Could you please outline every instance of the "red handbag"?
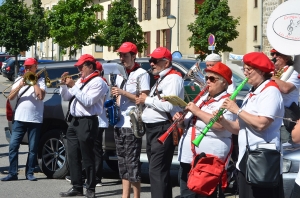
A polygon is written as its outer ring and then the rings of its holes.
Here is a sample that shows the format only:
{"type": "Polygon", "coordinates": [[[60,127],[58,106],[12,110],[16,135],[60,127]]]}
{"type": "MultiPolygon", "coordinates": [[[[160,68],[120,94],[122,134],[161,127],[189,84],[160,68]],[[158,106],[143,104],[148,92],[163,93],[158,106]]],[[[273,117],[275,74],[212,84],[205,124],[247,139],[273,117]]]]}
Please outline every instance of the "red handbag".
{"type": "MultiPolygon", "coordinates": [[[[188,176],[187,185],[188,188],[195,193],[207,196],[211,195],[215,190],[219,183],[224,191],[228,184],[227,181],[227,172],[225,169],[226,164],[231,153],[233,148],[233,144],[231,142],[231,147],[229,152],[226,158],[225,162],[216,156],[209,154],[201,153],[197,155],[195,149],[195,145],[191,144],[192,151],[194,155],[193,160],[191,164],[191,169],[188,176]]],[[[192,121],[193,123],[191,139],[195,139],[195,125],[197,118],[195,115],[192,121]]],[[[198,107],[201,108],[204,103],[203,103],[198,107]]]]}
{"type": "Polygon", "coordinates": [[[187,184],[187,187],[192,191],[198,194],[204,195],[207,196],[211,195],[215,190],[219,183],[223,184],[222,185],[222,189],[224,190],[227,186],[227,172],[225,169],[225,164],[222,160],[217,157],[213,155],[202,153],[200,154],[195,156],[191,165],[191,169],[189,173],[187,184]]]}

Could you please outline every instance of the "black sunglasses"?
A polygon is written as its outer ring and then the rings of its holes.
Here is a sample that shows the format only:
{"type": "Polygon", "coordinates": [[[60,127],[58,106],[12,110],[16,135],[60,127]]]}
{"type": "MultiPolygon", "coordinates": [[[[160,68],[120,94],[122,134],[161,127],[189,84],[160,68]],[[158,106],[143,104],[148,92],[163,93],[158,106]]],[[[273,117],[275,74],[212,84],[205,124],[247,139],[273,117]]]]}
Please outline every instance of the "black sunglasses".
{"type": "Polygon", "coordinates": [[[163,58],[162,59],[158,59],[152,58],[150,60],[149,58],[149,63],[153,63],[156,64],[161,61],[164,60],[168,60],[163,58]]]}
{"type": "Polygon", "coordinates": [[[209,78],[210,81],[214,83],[215,81],[219,80],[219,78],[212,76],[205,76],[206,82],[209,78]]]}
{"type": "Polygon", "coordinates": [[[272,58],[274,55],[279,56],[283,55],[282,54],[278,52],[273,52],[275,53],[271,53],[272,58]]]}

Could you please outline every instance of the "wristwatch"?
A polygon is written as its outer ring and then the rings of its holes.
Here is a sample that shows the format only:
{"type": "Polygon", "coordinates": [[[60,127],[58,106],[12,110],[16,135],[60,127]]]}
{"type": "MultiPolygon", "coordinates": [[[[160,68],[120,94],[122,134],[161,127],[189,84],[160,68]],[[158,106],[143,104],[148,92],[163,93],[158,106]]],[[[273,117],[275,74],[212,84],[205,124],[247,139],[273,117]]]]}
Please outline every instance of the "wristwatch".
{"type": "Polygon", "coordinates": [[[240,108],[236,114],[238,117],[239,115],[243,110],[241,109],[240,108]]]}

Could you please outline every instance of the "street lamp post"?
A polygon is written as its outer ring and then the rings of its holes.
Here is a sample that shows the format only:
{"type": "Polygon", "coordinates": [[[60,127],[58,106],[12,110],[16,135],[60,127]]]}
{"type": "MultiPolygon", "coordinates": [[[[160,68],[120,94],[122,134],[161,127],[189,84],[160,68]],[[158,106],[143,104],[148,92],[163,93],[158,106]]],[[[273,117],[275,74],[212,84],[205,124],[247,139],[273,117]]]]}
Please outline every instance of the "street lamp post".
{"type": "Polygon", "coordinates": [[[167,17],[167,23],[170,30],[170,50],[172,53],[171,45],[172,47],[172,28],[175,26],[176,22],[176,17],[174,15],[170,15],[168,16],[167,17]]]}

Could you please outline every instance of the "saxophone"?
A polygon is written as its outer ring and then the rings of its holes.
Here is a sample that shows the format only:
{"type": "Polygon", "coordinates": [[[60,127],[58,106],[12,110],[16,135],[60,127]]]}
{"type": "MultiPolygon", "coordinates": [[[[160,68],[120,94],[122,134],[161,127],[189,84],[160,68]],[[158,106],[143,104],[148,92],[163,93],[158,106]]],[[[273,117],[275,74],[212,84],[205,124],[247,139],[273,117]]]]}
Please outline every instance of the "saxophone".
{"type": "MultiPolygon", "coordinates": [[[[145,131],[144,124],[141,117],[142,116],[143,106],[142,104],[138,104],[138,105],[130,110],[129,113],[131,125],[131,127],[135,136],[135,137],[140,138],[145,134],[145,131]]],[[[151,71],[151,69],[150,68],[147,72],[140,74],[137,78],[136,96],[137,97],[139,97],[141,90],[140,83],[140,78],[151,71]]]]}
{"type": "Polygon", "coordinates": [[[274,72],[274,77],[279,78],[279,80],[284,72],[284,68],[282,68],[274,72]]]}
{"type": "MultiPolygon", "coordinates": [[[[120,119],[119,114],[119,108],[116,103],[117,96],[110,95],[111,99],[106,101],[105,100],[104,107],[106,108],[107,116],[109,123],[112,126],[116,125],[120,119]]],[[[112,87],[116,86],[116,80],[117,74],[112,74],[111,72],[110,77],[110,89],[111,91],[112,87]]]]}

